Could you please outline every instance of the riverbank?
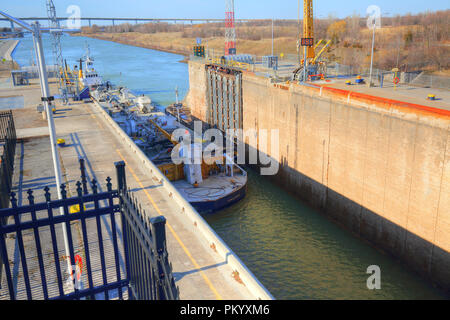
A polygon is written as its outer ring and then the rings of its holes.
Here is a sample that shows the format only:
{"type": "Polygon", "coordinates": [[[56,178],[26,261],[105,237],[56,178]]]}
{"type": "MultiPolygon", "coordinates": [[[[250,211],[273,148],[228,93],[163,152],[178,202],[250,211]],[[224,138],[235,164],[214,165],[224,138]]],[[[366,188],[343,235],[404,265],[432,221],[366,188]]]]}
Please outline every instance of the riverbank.
{"type": "Polygon", "coordinates": [[[11,70],[15,70],[19,67],[17,63],[13,60],[12,55],[12,54],[19,43],[19,40],[4,40],[0,41],[0,77],[9,77],[9,74],[11,70]]]}
{"type": "MultiPolygon", "coordinates": [[[[105,40],[127,45],[144,48],[156,50],[164,52],[187,56],[190,54],[190,49],[187,45],[179,44],[172,44],[171,42],[167,42],[160,38],[155,35],[149,35],[136,33],[131,33],[122,34],[110,33],[96,33],[92,34],[78,33],[72,34],[72,36],[87,37],[101,40],[105,40]]],[[[184,59],[182,62],[186,62],[184,59]]]]}
{"type": "MultiPolygon", "coordinates": [[[[196,42],[196,38],[184,37],[181,32],[162,32],[149,34],[137,32],[109,33],[104,32],[94,33],[83,33],[72,34],[74,36],[80,36],[103,40],[112,41],[118,43],[140,47],[171,53],[183,55],[187,57],[192,53],[192,49],[196,42]]],[[[259,56],[270,54],[271,48],[271,39],[263,39],[259,40],[237,40],[238,51],[259,56]]],[[[295,39],[288,37],[282,37],[274,40],[275,54],[297,54],[295,46],[295,39]]],[[[208,38],[202,38],[202,43],[209,49],[221,53],[224,51],[224,45],[225,41],[223,37],[210,37],[208,38]]]]}

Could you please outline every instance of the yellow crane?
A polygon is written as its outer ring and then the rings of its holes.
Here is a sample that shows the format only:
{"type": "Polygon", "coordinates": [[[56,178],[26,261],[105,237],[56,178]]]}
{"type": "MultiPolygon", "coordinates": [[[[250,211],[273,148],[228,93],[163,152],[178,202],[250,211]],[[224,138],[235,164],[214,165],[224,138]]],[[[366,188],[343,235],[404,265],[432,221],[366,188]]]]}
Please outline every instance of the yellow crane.
{"type": "Polygon", "coordinates": [[[324,63],[320,63],[319,60],[322,55],[330,44],[332,40],[328,41],[324,40],[320,40],[313,46],[314,38],[314,27],[313,4],[313,0],[303,0],[303,31],[302,38],[309,40],[310,45],[305,48],[304,58],[299,68],[294,71],[294,80],[305,81],[310,78],[309,76],[317,75],[322,74],[321,78],[323,77],[324,67],[324,63]],[[316,51],[322,43],[324,45],[316,55],[316,51]]]}
{"type": "MultiPolygon", "coordinates": [[[[313,0],[304,0],[304,11],[303,32],[303,38],[309,38],[313,39],[314,37],[314,28],[313,7],[313,0]]],[[[314,59],[315,57],[315,50],[316,49],[311,46],[306,48],[308,49],[307,50],[306,59],[314,59]]]]}
{"type": "MultiPolygon", "coordinates": [[[[313,5],[313,0],[304,0],[304,10],[303,33],[303,38],[307,38],[314,39],[314,28],[313,5]]],[[[307,52],[306,57],[310,63],[315,64],[316,62],[324,52],[331,42],[331,40],[324,42],[327,40],[320,39],[313,48],[312,46],[307,47],[307,52]],[[316,51],[322,43],[325,43],[321,49],[317,55],[316,51]]]]}

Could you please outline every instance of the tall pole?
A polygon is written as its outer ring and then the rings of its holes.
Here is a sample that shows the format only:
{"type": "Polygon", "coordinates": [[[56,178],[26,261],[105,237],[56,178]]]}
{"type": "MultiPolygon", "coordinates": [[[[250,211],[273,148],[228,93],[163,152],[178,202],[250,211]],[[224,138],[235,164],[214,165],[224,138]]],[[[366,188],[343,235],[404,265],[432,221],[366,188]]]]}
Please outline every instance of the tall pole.
{"type": "MultiPolygon", "coordinates": [[[[48,83],[45,60],[43,50],[42,39],[39,24],[37,21],[33,26],[33,39],[35,48],[41,87],[42,99],[47,117],[50,134],[51,149],[55,174],[57,194],[58,194],[58,199],[62,199],[62,196],[60,187],[62,183],[62,177],[56,141],[56,135],[53,115],[49,98],[50,98],[50,93],[48,83]]],[[[72,275],[72,267],[67,235],[66,225],[62,223],[62,228],[66,255],[69,274],[72,275]]],[[[60,215],[64,215],[64,211],[62,207],[60,209],[60,215]]]]}
{"type": "Polygon", "coordinates": [[[374,47],[375,35],[376,23],[374,19],[373,30],[372,46],[371,55],[370,73],[368,85],[368,87],[371,87],[372,85],[372,79],[373,63],[374,47]]]}
{"type": "Polygon", "coordinates": [[[303,82],[306,82],[307,72],[307,46],[304,46],[304,53],[303,68],[304,74],[303,78],[303,82]]]}
{"type": "MultiPolygon", "coordinates": [[[[298,0],[298,34],[300,39],[301,29],[300,21],[301,9],[301,0],[298,0]]],[[[300,45],[299,41],[301,40],[298,40],[297,42],[297,46],[298,60],[300,66],[301,64],[301,60],[300,45]]]]}
{"type": "Polygon", "coordinates": [[[235,19],[234,4],[234,0],[226,0],[225,24],[225,55],[232,55],[236,54],[236,40],[235,19]]]}
{"type": "MultiPolygon", "coordinates": [[[[0,11],[0,15],[33,33],[33,40],[38,68],[42,97],[42,101],[44,105],[47,117],[49,128],[52,153],[54,168],[55,171],[56,187],[59,200],[62,196],[60,189],[62,178],[58,152],[56,147],[56,140],[55,127],[51,109],[50,110],[51,103],[50,105],[51,98],[49,90],[43,47],[40,27],[38,21],[34,25],[30,25],[23,21],[9,15],[2,11],[0,11]]],[[[68,243],[66,225],[62,223],[62,227],[66,256],[70,258],[67,261],[67,267],[72,280],[73,280],[71,258],[68,243]]],[[[60,208],[60,215],[64,214],[63,208],[60,208]]],[[[70,30],[74,32],[79,30],[70,30]]]]}
{"type": "Polygon", "coordinates": [[[274,19],[272,19],[272,56],[274,56],[274,19]]]}
{"type": "MultiPolygon", "coordinates": [[[[67,94],[68,90],[66,81],[65,81],[63,73],[64,67],[61,45],[61,38],[63,34],[62,31],[56,31],[51,32],[53,39],[53,56],[55,64],[58,68],[58,88],[64,103],[68,102],[67,94]]],[[[49,19],[49,23],[51,28],[60,29],[60,24],[57,18],[56,9],[54,5],[53,0],[47,0],[47,10],[49,19]]]]}

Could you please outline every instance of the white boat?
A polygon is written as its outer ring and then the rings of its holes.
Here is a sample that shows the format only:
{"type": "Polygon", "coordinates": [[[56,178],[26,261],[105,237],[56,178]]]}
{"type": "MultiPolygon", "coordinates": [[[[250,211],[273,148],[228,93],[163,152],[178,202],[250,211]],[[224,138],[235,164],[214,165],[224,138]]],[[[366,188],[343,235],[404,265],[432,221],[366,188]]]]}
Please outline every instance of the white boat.
{"type": "Polygon", "coordinates": [[[83,67],[82,60],[80,60],[80,68],[79,72],[80,72],[79,80],[84,87],[89,87],[90,91],[91,90],[95,89],[103,83],[103,79],[94,68],[93,63],[94,59],[90,55],[90,50],[87,44],[86,53],[84,60],[84,69],[83,67]]]}
{"type": "Polygon", "coordinates": [[[204,152],[207,146],[211,151],[211,142],[201,141],[195,141],[191,144],[183,145],[173,140],[172,134],[175,130],[179,129],[193,137],[193,131],[178,122],[177,118],[153,107],[149,98],[137,97],[127,90],[127,101],[123,96],[124,88],[118,88],[101,86],[91,93],[94,101],[107,111],[110,115],[141,149],[147,156],[172,183],[186,200],[200,213],[212,213],[225,208],[239,201],[245,197],[247,189],[247,172],[228,157],[223,149],[215,148],[215,152],[204,152]],[[183,163],[177,163],[177,159],[182,159],[183,163]]]}

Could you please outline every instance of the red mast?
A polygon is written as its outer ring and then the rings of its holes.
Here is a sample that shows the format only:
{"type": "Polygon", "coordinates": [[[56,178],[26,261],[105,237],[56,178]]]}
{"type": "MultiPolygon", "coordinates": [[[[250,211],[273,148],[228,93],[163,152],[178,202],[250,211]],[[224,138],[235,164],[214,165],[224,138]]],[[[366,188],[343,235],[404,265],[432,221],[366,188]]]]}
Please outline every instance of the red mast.
{"type": "Polygon", "coordinates": [[[225,55],[231,55],[236,54],[236,36],[235,25],[234,4],[234,0],[226,0],[225,24],[225,55]]]}

